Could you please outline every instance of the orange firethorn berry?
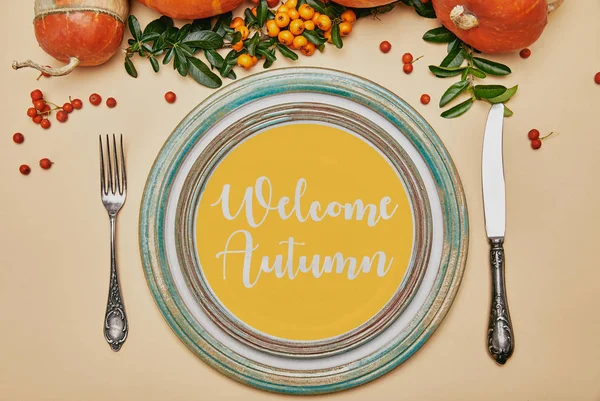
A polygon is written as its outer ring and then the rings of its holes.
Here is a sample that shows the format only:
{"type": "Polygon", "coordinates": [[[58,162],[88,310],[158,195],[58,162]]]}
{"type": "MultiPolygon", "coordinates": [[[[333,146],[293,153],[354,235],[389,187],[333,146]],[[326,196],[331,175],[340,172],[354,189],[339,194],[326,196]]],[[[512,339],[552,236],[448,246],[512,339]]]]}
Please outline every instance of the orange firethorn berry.
{"type": "Polygon", "coordinates": [[[350,34],[352,30],[352,24],[348,22],[343,22],[339,24],[339,27],[340,35],[344,37],[350,34]]]}
{"type": "Polygon", "coordinates": [[[238,51],[242,50],[242,49],[244,46],[242,39],[231,46],[233,50],[238,51]]]}
{"type": "Polygon", "coordinates": [[[298,10],[300,17],[304,20],[310,20],[314,17],[315,11],[312,7],[307,4],[302,4],[298,10]]]}
{"type": "Polygon", "coordinates": [[[285,45],[290,46],[293,44],[294,39],[294,35],[288,30],[284,30],[279,33],[278,38],[279,42],[285,45]]]}
{"type": "Polygon", "coordinates": [[[289,28],[290,31],[294,36],[301,35],[304,31],[305,28],[303,20],[298,19],[291,21],[289,28]]]}
{"type": "Polygon", "coordinates": [[[317,27],[323,31],[326,31],[330,29],[332,25],[332,22],[330,18],[326,15],[321,15],[316,23],[317,27]]]}
{"type": "Polygon", "coordinates": [[[315,29],[315,25],[313,21],[312,20],[308,20],[304,22],[305,30],[311,31],[315,29]]]}
{"type": "Polygon", "coordinates": [[[342,21],[352,24],[356,21],[357,18],[355,12],[352,10],[347,10],[341,14],[341,17],[342,21]]]}
{"type": "Polygon", "coordinates": [[[288,26],[290,22],[290,18],[288,14],[279,12],[276,15],[274,20],[279,28],[284,28],[288,26]]]}
{"type": "Polygon", "coordinates": [[[230,28],[234,29],[240,26],[246,25],[245,24],[243,19],[239,17],[235,17],[231,22],[229,26],[230,28]]]}
{"type": "Polygon", "coordinates": [[[247,69],[251,68],[254,64],[251,56],[247,54],[243,54],[239,56],[237,60],[237,64],[245,69],[247,69]]]}
{"type": "Polygon", "coordinates": [[[276,20],[268,20],[266,24],[267,29],[269,37],[277,37],[280,31],[280,29],[277,25],[275,21],[276,20]]]}
{"type": "Polygon", "coordinates": [[[306,46],[308,44],[308,40],[306,37],[302,36],[296,36],[293,41],[293,46],[294,48],[299,50],[306,46]]]}
{"type": "Polygon", "coordinates": [[[241,33],[241,40],[245,40],[248,38],[249,34],[249,29],[245,26],[239,26],[235,28],[236,31],[241,33]]]}
{"type": "Polygon", "coordinates": [[[298,20],[300,17],[299,12],[295,9],[290,9],[287,13],[291,20],[298,20]]]}
{"type": "Polygon", "coordinates": [[[313,43],[310,42],[300,49],[301,53],[305,55],[306,56],[311,56],[315,53],[316,47],[313,43]]]}

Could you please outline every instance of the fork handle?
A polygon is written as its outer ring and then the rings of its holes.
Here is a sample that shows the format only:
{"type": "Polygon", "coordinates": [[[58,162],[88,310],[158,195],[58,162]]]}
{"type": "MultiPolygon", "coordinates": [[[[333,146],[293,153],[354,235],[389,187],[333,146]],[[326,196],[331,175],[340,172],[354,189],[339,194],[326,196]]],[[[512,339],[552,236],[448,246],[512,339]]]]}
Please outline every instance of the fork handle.
{"type": "Polygon", "coordinates": [[[123,302],[119,281],[116,260],[115,232],[116,216],[110,216],[111,262],[110,284],[106,312],[104,322],[104,336],[113,351],[119,351],[127,336],[128,332],[128,322],[123,302]]]}

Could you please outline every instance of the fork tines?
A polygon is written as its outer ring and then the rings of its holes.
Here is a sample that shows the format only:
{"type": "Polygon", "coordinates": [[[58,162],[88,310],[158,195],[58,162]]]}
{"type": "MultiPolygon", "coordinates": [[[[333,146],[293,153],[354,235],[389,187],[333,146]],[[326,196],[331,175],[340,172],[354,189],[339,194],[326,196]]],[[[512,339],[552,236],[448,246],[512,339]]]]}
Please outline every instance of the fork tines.
{"type": "Polygon", "coordinates": [[[110,193],[122,195],[126,193],[126,174],[124,158],[122,133],[120,136],[119,143],[120,153],[117,149],[117,143],[115,134],[112,135],[112,157],[111,154],[111,147],[109,135],[107,133],[105,148],[104,150],[102,135],[99,136],[100,154],[101,192],[106,195],[110,193]]]}

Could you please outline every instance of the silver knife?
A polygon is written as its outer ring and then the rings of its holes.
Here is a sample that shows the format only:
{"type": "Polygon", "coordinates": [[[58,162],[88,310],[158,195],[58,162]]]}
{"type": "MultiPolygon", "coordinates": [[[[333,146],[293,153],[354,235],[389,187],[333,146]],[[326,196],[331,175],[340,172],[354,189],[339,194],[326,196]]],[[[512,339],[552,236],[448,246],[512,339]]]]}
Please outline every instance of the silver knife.
{"type": "Polygon", "coordinates": [[[513,331],[506,294],[504,270],[505,258],[503,246],[505,234],[506,216],[505,191],[505,185],[503,163],[503,136],[504,104],[493,104],[489,113],[485,131],[482,161],[483,198],[486,230],[491,248],[490,256],[492,279],[492,295],[490,316],[488,332],[488,351],[497,363],[503,365],[513,353],[514,345],[513,331]]]}

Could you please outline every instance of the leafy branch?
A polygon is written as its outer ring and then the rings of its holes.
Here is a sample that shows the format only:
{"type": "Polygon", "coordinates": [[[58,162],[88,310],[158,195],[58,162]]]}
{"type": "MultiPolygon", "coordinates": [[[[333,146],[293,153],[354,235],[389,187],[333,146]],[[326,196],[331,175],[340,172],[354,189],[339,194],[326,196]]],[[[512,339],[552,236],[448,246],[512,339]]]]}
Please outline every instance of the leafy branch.
{"type": "MultiPolygon", "coordinates": [[[[478,51],[460,40],[450,31],[444,27],[439,27],[426,32],[422,39],[434,43],[447,43],[447,55],[438,66],[430,65],[429,69],[436,77],[443,78],[460,76],[460,80],[449,87],[440,99],[439,106],[444,107],[463,94],[467,94],[469,98],[443,112],[441,116],[445,118],[455,118],[467,112],[476,100],[482,100],[491,103],[507,103],[517,91],[519,86],[508,88],[502,85],[482,85],[476,84],[476,79],[485,79],[488,75],[497,76],[505,76],[511,74],[511,69],[505,65],[476,56],[478,51]]],[[[505,116],[510,116],[514,113],[505,106],[505,116]]]]}

